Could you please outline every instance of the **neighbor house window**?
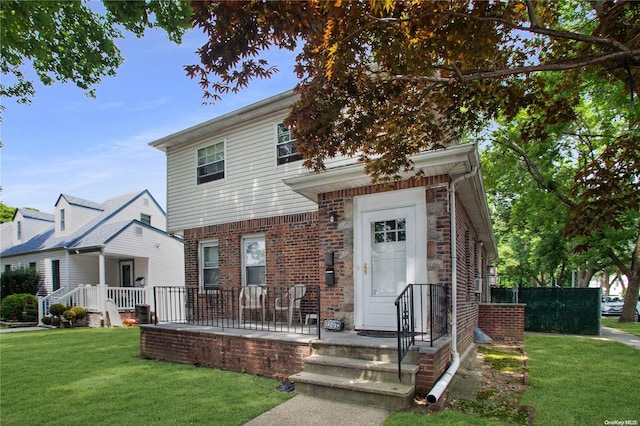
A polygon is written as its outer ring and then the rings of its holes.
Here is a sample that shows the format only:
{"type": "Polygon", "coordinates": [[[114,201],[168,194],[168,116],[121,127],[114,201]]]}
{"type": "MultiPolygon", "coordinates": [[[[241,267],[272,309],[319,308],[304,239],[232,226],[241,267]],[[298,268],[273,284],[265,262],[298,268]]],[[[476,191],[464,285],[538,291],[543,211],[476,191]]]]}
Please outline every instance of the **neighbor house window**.
{"type": "Polygon", "coordinates": [[[242,261],[243,265],[243,285],[266,285],[266,248],[264,236],[252,236],[250,237],[244,237],[242,241],[243,253],[243,257],[242,261]]]}
{"type": "Polygon", "coordinates": [[[60,211],[60,231],[64,231],[65,229],[65,211],[66,210],[62,209],[60,211]]]}
{"type": "Polygon", "coordinates": [[[52,269],[52,287],[53,291],[59,290],[61,286],[60,267],[60,261],[58,260],[53,260],[51,265],[52,269]]]}
{"type": "Polygon", "coordinates": [[[17,221],[16,223],[17,229],[16,227],[17,236],[17,240],[21,240],[22,238],[22,225],[21,221],[17,221]]]}
{"type": "Polygon", "coordinates": [[[300,160],[302,159],[301,155],[296,152],[296,141],[294,140],[290,129],[281,123],[277,125],[277,163],[278,165],[300,160]]]}
{"type": "Polygon", "coordinates": [[[197,183],[200,184],[216,180],[223,179],[225,176],[224,143],[223,141],[215,144],[198,150],[197,155],[197,183]]]}
{"type": "Polygon", "coordinates": [[[140,217],[140,221],[145,224],[151,226],[151,216],[143,213],[141,213],[140,217]]]}
{"type": "Polygon", "coordinates": [[[201,281],[203,289],[217,289],[219,285],[219,246],[217,241],[213,242],[205,242],[200,244],[201,272],[201,281]]]}

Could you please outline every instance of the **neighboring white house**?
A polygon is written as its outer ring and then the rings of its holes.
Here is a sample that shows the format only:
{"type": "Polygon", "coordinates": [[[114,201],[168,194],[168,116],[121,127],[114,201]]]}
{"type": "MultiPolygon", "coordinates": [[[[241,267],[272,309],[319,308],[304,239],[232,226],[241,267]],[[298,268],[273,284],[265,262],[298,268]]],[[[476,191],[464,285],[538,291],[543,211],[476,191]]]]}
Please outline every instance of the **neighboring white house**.
{"type": "MultiPolygon", "coordinates": [[[[142,298],[135,298],[137,302],[149,303],[153,296],[151,289],[155,286],[184,286],[184,253],[182,239],[171,235],[166,230],[166,214],[147,189],[111,198],[101,203],[86,200],[64,194],[59,195],[53,214],[43,213],[27,209],[18,209],[11,222],[2,225],[1,271],[24,267],[34,267],[41,275],[41,284],[39,294],[67,294],[80,286],[97,285],[109,288],[137,289],[142,298]]],[[[131,308],[115,301],[119,308],[131,308]]]]}

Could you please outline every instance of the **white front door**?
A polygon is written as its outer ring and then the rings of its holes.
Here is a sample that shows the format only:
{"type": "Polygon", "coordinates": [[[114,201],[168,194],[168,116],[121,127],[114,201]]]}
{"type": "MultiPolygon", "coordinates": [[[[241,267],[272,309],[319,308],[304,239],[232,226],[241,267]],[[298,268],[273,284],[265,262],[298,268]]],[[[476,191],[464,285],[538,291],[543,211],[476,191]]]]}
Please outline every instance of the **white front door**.
{"type": "Polygon", "coordinates": [[[418,191],[412,190],[385,193],[384,198],[379,195],[362,198],[358,204],[357,220],[354,244],[356,264],[354,264],[356,302],[355,307],[356,328],[374,330],[396,330],[396,310],[394,302],[399,293],[410,283],[424,282],[426,278],[426,214],[424,206],[424,188],[418,191]]]}

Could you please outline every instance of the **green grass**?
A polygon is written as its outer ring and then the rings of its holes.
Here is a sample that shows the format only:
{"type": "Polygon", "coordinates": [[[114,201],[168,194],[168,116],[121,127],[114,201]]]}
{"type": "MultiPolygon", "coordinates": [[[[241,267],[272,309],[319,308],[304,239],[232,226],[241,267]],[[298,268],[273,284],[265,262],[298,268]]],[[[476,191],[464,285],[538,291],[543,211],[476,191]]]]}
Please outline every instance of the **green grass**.
{"type": "Polygon", "coordinates": [[[519,352],[505,351],[487,347],[479,346],[478,351],[485,354],[484,361],[492,366],[490,367],[498,371],[511,372],[517,371],[520,367],[523,360],[523,355],[519,352]]]}
{"type": "MultiPolygon", "coordinates": [[[[617,342],[560,335],[527,335],[525,339],[525,351],[529,358],[530,386],[521,397],[520,404],[534,406],[534,425],[604,425],[606,421],[629,420],[631,425],[635,421],[640,422],[640,361],[640,351],[617,342]]],[[[438,414],[392,413],[384,424],[385,426],[438,424],[449,425],[494,425],[503,423],[470,416],[462,413],[446,410],[438,414]]],[[[495,368],[510,367],[509,363],[502,362],[498,353],[494,358],[495,368]]],[[[479,395],[478,400],[470,403],[481,405],[485,395],[479,395]]]]}
{"type": "Polygon", "coordinates": [[[240,425],[293,396],[276,390],[279,381],[251,375],[141,359],[139,329],[134,328],[57,330],[1,334],[0,339],[0,424],[7,426],[13,425],[126,424],[181,425],[192,424],[240,425]]]}
{"type": "Polygon", "coordinates": [[[638,350],[619,343],[567,336],[527,335],[525,339],[525,349],[529,357],[530,379],[530,386],[521,399],[521,403],[534,405],[535,412],[535,425],[604,425],[606,421],[625,420],[640,421],[640,361],[640,354],[638,350]]]}
{"type": "Polygon", "coordinates": [[[391,413],[384,423],[383,426],[401,426],[414,425],[418,426],[425,425],[472,426],[507,425],[506,423],[481,418],[455,411],[446,409],[440,412],[432,414],[423,414],[408,412],[397,412],[391,413]]]}
{"type": "Polygon", "coordinates": [[[640,322],[631,322],[619,323],[617,318],[602,318],[601,321],[602,325],[605,326],[618,329],[625,332],[638,336],[640,336],[640,322]]]}
{"type": "MultiPolygon", "coordinates": [[[[293,396],[276,390],[277,381],[250,375],[140,359],[139,354],[139,330],[135,328],[116,329],[85,329],[0,334],[0,425],[126,424],[179,425],[191,424],[240,425],[293,396]]],[[[526,335],[525,350],[529,358],[530,386],[521,399],[521,404],[534,406],[535,425],[602,425],[607,420],[640,420],[640,396],[640,354],[638,350],[618,343],[567,336],[526,335]]],[[[436,414],[391,413],[384,426],[437,424],[452,425],[494,425],[503,423],[479,418],[449,409],[436,414]]],[[[498,355],[496,366],[500,368],[504,364],[498,355]]]]}

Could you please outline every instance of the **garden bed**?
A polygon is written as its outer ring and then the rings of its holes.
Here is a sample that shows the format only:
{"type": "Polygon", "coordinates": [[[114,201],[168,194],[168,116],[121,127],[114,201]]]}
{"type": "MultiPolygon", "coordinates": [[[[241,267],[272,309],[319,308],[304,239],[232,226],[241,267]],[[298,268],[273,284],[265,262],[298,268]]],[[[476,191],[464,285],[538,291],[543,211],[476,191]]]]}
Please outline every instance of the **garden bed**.
{"type": "Polygon", "coordinates": [[[30,327],[34,327],[38,326],[38,322],[30,322],[10,321],[0,321],[0,327],[11,328],[30,327]]]}

